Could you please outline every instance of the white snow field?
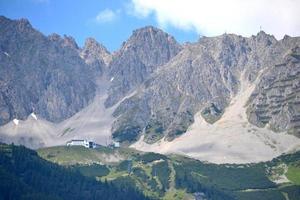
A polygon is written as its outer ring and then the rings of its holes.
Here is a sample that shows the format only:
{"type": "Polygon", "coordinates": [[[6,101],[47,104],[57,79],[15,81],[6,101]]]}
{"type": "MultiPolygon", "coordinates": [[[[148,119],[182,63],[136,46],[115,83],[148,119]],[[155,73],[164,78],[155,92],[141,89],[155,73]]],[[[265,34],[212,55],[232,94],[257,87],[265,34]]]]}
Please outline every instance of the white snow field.
{"type": "Polygon", "coordinates": [[[248,163],[266,161],[285,153],[294,151],[300,148],[300,139],[292,135],[284,133],[275,133],[266,128],[259,128],[249,123],[247,119],[245,105],[255,87],[255,84],[250,84],[242,78],[239,92],[233,99],[220,120],[212,124],[207,123],[202,117],[199,111],[195,116],[195,122],[191,125],[186,133],[170,142],[163,139],[157,143],[153,144],[148,144],[144,142],[142,136],[138,142],[130,146],[136,149],[144,151],[148,151],[166,154],[174,153],[181,154],[200,160],[219,164],[226,163],[248,163]]]}

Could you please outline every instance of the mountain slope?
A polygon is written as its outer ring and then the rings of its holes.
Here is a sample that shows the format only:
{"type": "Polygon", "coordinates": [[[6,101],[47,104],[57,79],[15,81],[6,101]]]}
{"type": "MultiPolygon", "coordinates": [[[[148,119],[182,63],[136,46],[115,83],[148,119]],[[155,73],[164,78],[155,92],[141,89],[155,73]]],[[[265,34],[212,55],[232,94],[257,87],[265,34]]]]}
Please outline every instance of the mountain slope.
{"type": "Polygon", "coordinates": [[[181,47],[174,38],[161,30],[154,27],[149,26],[134,31],[131,37],[126,41],[118,52],[114,55],[110,65],[110,70],[109,72],[112,82],[111,86],[108,91],[108,98],[105,103],[108,108],[116,103],[129,92],[137,87],[151,75],[157,67],[166,63],[181,50],[181,47]]]}
{"type": "Polygon", "coordinates": [[[283,133],[275,133],[266,128],[259,128],[249,123],[247,119],[246,106],[247,101],[255,87],[255,82],[251,84],[245,79],[240,79],[241,89],[235,96],[230,103],[230,105],[226,108],[224,113],[218,121],[212,124],[208,123],[203,119],[201,111],[196,114],[194,123],[189,127],[186,133],[171,141],[162,140],[153,144],[147,144],[142,137],[138,142],[134,143],[131,147],[144,151],[152,151],[160,153],[174,153],[186,155],[201,160],[205,160],[214,163],[244,163],[265,161],[278,156],[283,153],[292,152],[300,148],[300,141],[297,137],[283,133]]]}
{"type": "MultiPolygon", "coordinates": [[[[250,122],[260,127],[267,126],[274,131],[278,132],[287,131],[300,137],[300,126],[299,122],[300,102],[299,103],[300,96],[299,92],[300,84],[300,49],[298,45],[296,47],[287,52],[282,62],[265,72],[260,82],[256,87],[249,100],[249,103],[247,111],[250,122]]],[[[288,37],[286,40],[290,40],[288,37]]]]}
{"type": "Polygon", "coordinates": [[[69,37],[62,38],[56,34],[46,37],[31,27],[30,23],[26,19],[16,20],[11,20],[1,16],[0,21],[0,60],[1,64],[0,69],[0,124],[2,125],[16,118],[21,119],[25,119],[30,113],[34,112],[46,119],[53,122],[58,122],[71,116],[87,105],[94,97],[96,88],[95,87],[93,71],[89,68],[79,56],[77,46],[74,40],[69,37]]]}
{"type": "Polygon", "coordinates": [[[158,69],[136,90],[136,94],[121,103],[119,107],[115,110],[114,116],[118,118],[113,127],[113,133],[116,138],[121,137],[126,139],[126,135],[129,129],[136,132],[135,138],[129,137],[131,141],[135,141],[143,130],[145,141],[149,143],[154,142],[166,136],[166,139],[171,140],[185,132],[193,122],[194,116],[197,112],[201,112],[202,117],[209,123],[214,123],[220,118],[233,98],[241,88],[240,81],[243,73],[243,78],[251,83],[257,79],[259,73],[266,69],[272,68],[283,60],[285,54],[295,47],[300,44],[299,38],[293,38],[278,41],[272,36],[261,32],[256,36],[246,38],[232,34],[228,35],[226,34],[218,37],[202,38],[197,43],[186,45],[183,50],[166,64],[158,69]]]}
{"type": "Polygon", "coordinates": [[[111,62],[112,56],[104,46],[98,43],[95,39],[91,38],[87,38],[85,42],[84,46],[80,51],[80,56],[86,63],[88,65],[92,68],[91,70],[96,73],[97,76],[102,76],[107,70],[107,68],[110,62],[111,62]]]}

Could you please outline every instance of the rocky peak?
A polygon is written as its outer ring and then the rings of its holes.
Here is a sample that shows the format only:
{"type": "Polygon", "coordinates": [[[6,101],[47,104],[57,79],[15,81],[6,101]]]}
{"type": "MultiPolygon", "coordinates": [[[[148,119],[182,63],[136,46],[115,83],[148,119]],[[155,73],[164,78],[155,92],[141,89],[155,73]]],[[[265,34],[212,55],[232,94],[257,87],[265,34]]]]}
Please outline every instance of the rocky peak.
{"type": "Polygon", "coordinates": [[[108,66],[112,59],[112,57],[110,53],[103,45],[99,43],[93,38],[87,38],[85,42],[84,46],[81,52],[81,57],[88,62],[92,62],[94,60],[102,61],[104,62],[106,66],[108,66]]]}
{"type": "Polygon", "coordinates": [[[264,38],[273,37],[273,36],[268,34],[262,30],[258,32],[256,36],[258,38],[264,38]]]}
{"type": "Polygon", "coordinates": [[[49,38],[48,39],[52,41],[60,41],[61,40],[61,36],[55,33],[53,33],[47,37],[49,38]]]}
{"type": "Polygon", "coordinates": [[[78,46],[74,38],[70,36],[65,35],[62,37],[59,35],[55,33],[54,33],[50,35],[49,34],[48,39],[51,41],[60,43],[61,45],[65,47],[69,47],[77,50],[78,48],[78,46]]]}
{"type": "Polygon", "coordinates": [[[123,45],[120,51],[121,54],[128,51],[138,54],[137,55],[146,65],[150,65],[152,66],[164,64],[168,60],[179,52],[182,48],[173,37],[168,34],[160,29],[156,28],[152,26],[148,26],[135,30],[134,30],[132,35],[123,45]],[[158,57],[157,59],[153,59],[154,57],[158,57]]]}
{"type": "Polygon", "coordinates": [[[28,19],[22,18],[19,20],[17,20],[17,23],[20,29],[25,28],[32,28],[32,27],[28,19]]]}
{"type": "Polygon", "coordinates": [[[100,49],[101,51],[105,51],[104,52],[109,54],[109,52],[103,45],[99,43],[93,38],[90,37],[86,39],[84,46],[84,48],[95,49],[100,49]]]}
{"type": "Polygon", "coordinates": [[[217,52],[225,50],[224,48],[234,50],[234,46],[245,43],[245,38],[244,38],[241,36],[234,34],[229,34],[225,33],[225,34],[219,36],[213,37],[204,37],[206,36],[201,37],[198,41],[199,44],[207,48],[207,49],[211,49],[213,52],[217,52]]]}
{"type": "Polygon", "coordinates": [[[61,121],[71,116],[87,105],[90,100],[94,98],[95,90],[95,86],[93,78],[95,73],[91,71],[78,54],[77,45],[73,38],[66,36],[62,37],[56,34],[53,34],[47,37],[32,27],[28,21],[24,19],[18,20],[11,20],[1,16],[0,21],[0,47],[1,51],[0,56],[1,63],[0,70],[0,125],[4,124],[15,118],[24,119],[33,111],[44,119],[55,122],[61,121]]]}
{"type": "Polygon", "coordinates": [[[8,18],[7,18],[4,16],[0,16],[0,24],[7,25],[10,23],[14,23],[12,22],[16,23],[16,27],[20,29],[18,30],[21,30],[27,28],[32,28],[32,27],[28,19],[24,18],[23,18],[16,20],[12,20],[8,18]]]}
{"type": "Polygon", "coordinates": [[[4,30],[5,31],[6,29],[8,33],[9,30],[14,30],[18,32],[25,33],[29,32],[33,32],[34,30],[30,23],[27,19],[23,18],[17,20],[13,20],[5,17],[4,16],[0,16],[0,28],[4,30]]]}
{"type": "Polygon", "coordinates": [[[63,45],[66,46],[76,49],[78,49],[78,46],[74,38],[71,36],[64,35],[63,41],[63,45]]]}
{"type": "Polygon", "coordinates": [[[159,29],[151,26],[148,26],[143,28],[135,30],[130,38],[125,42],[120,50],[115,54],[110,66],[110,74],[113,79],[111,87],[109,90],[109,96],[106,102],[106,106],[112,106],[125,95],[143,82],[160,66],[164,65],[182,49],[181,45],[177,43],[173,37],[159,29]]]}
{"type": "Polygon", "coordinates": [[[256,36],[254,36],[254,39],[258,42],[262,44],[262,45],[269,46],[277,42],[276,38],[272,35],[267,34],[263,31],[259,31],[261,32],[258,32],[256,36]]]}
{"type": "Polygon", "coordinates": [[[0,17],[0,22],[3,23],[4,21],[8,21],[9,19],[2,15],[0,17]]]}

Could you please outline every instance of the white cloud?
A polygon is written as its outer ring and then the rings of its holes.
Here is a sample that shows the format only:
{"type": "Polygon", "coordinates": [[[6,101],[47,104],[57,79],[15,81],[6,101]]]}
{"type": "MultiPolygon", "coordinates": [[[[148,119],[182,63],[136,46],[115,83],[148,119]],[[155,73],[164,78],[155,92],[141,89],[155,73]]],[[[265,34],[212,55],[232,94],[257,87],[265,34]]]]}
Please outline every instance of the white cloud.
{"type": "Polygon", "coordinates": [[[208,36],[211,36],[223,34],[223,32],[240,34],[245,36],[249,36],[257,33],[260,29],[260,26],[266,32],[272,34],[279,39],[283,37],[286,33],[292,36],[300,36],[300,16],[299,12],[300,4],[300,0],[131,0],[133,11],[137,16],[146,17],[153,14],[160,26],[173,26],[180,29],[189,30],[194,30],[201,34],[208,36]]]}
{"type": "Polygon", "coordinates": [[[115,20],[120,12],[120,10],[114,11],[110,9],[105,9],[101,11],[100,11],[95,18],[96,22],[98,23],[102,23],[111,22],[115,20]]]}

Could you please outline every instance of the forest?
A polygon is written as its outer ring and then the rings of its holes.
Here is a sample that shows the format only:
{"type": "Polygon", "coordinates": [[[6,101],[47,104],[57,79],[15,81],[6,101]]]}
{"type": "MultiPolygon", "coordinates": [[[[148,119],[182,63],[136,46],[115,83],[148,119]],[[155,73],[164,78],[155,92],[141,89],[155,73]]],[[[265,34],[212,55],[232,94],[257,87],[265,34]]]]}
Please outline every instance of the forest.
{"type": "Polygon", "coordinates": [[[132,187],[131,186],[123,185],[119,187],[110,182],[105,181],[101,182],[91,178],[83,176],[78,170],[63,167],[40,158],[36,152],[21,146],[0,144],[0,200],[12,200],[16,199],[29,200],[39,199],[50,200],[59,200],[70,199],[75,200],[84,199],[125,200],[131,199],[134,200],[139,200],[148,199],[143,194],[132,187]]]}

